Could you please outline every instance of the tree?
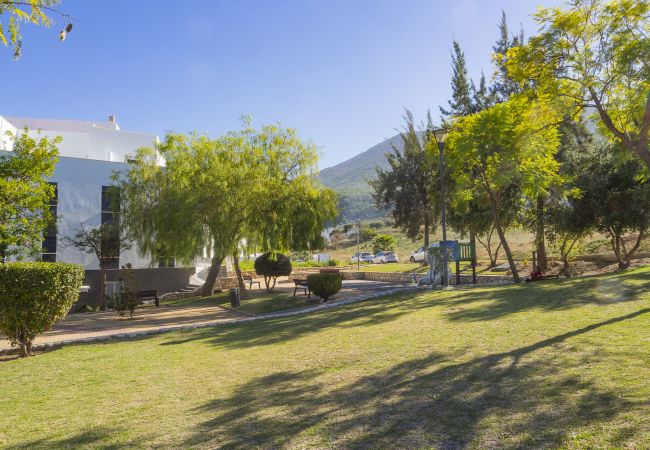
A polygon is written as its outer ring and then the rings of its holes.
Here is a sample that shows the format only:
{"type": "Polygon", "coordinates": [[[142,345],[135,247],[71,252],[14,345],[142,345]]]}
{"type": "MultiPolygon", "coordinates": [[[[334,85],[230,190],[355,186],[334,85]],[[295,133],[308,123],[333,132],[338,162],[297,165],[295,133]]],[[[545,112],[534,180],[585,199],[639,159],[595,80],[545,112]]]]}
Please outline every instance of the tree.
{"type": "Polygon", "coordinates": [[[375,237],[372,242],[373,250],[375,254],[381,251],[394,251],[396,246],[396,240],[394,236],[386,234],[380,234],[375,237]]]}
{"type": "Polygon", "coordinates": [[[49,27],[52,21],[46,12],[52,12],[63,17],[66,22],[66,27],[59,33],[59,39],[64,40],[66,36],[72,29],[72,25],[70,16],[59,11],[52,7],[60,3],[59,0],[24,0],[20,1],[6,0],[0,0],[0,15],[7,14],[9,17],[8,24],[0,22],[0,42],[6,46],[11,46],[14,54],[14,59],[18,59],[21,55],[22,51],[22,38],[20,30],[20,22],[27,22],[40,26],[49,27]]]}
{"type": "Polygon", "coordinates": [[[335,211],[335,198],[331,191],[321,189],[315,180],[316,150],[314,145],[302,143],[294,130],[269,125],[260,131],[251,128],[249,120],[245,120],[243,129],[214,139],[194,134],[190,135],[170,134],[156,149],[144,148],[138,151],[127,172],[116,177],[123,193],[126,223],[142,254],[154,257],[173,255],[183,263],[190,263],[207,250],[212,259],[203,289],[203,296],[212,294],[220,266],[226,256],[233,255],[244,237],[259,244],[259,248],[275,252],[289,246],[299,247],[317,239],[324,223],[335,211]]]}
{"type": "Polygon", "coordinates": [[[274,255],[270,252],[267,252],[257,258],[254,263],[254,267],[257,274],[263,276],[267,292],[271,292],[275,286],[278,276],[287,276],[291,274],[292,270],[291,260],[286,256],[280,253],[274,255]]]}
{"type": "Polygon", "coordinates": [[[450,170],[458,184],[454,194],[456,202],[470,201],[475,198],[480,198],[490,206],[493,222],[516,283],[520,281],[512,253],[505,237],[505,227],[500,212],[511,195],[512,189],[518,189],[526,198],[533,198],[561,180],[558,173],[559,165],[554,157],[559,141],[557,127],[550,124],[555,123],[555,110],[540,101],[521,96],[514,96],[509,100],[467,117],[456,119],[445,143],[450,170]]]}
{"type": "Polygon", "coordinates": [[[637,155],[650,169],[650,150],[648,145],[650,128],[650,0],[620,0],[604,2],[593,0],[571,0],[568,9],[552,8],[542,8],[534,15],[541,29],[540,33],[530,39],[527,45],[514,48],[507,52],[507,65],[509,74],[522,83],[530,85],[553,96],[559,95],[569,99],[578,113],[586,108],[595,111],[601,125],[611,138],[622,145],[627,151],[637,155]]]}
{"type": "Polygon", "coordinates": [[[104,223],[97,227],[90,228],[82,224],[75,231],[75,235],[64,239],[67,244],[85,253],[94,255],[98,260],[100,272],[100,309],[105,310],[107,306],[107,293],[106,289],[107,275],[107,271],[110,267],[111,263],[117,259],[125,251],[131,249],[131,243],[118,221],[104,223]]]}
{"type": "Polygon", "coordinates": [[[521,92],[521,88],[518,82],[512,78],[508,72],[507,65],[507,52],[511,49],[524,44],[524,34],[522,29],[518,35],[511,35],[508,29],[506,13],[502,10],[502,16],[499,25],[500,36],[493,48],[493,61],[495,65],[494,81],[489,90],[492,102],[497,103],[506,101],[514,94],[521,92]]]}
{"type": "Polygon", "coordinates": [[[452,63],[452,100],[448,100],[448,109],[440,107],[443,124],[447,122],[454,117],[463,116],[470,114],[474,112],[474,106],[472,101],[471,84],[467,70],[465,56],[458,42],[453,40],[453,52],[451,53],[452,63]]]}
{"type": "Polygon", "coordinates": [[[61,142],[61,138],[48,139],[44,137],[37,140],[29,137],[26,130],[15,138],[13,151],[0,154],[0,254],[2,261],[7,256],[13,254],[24,254],[35,255],[41,252],[43,230],[56,219],[50,212],[49,204],[54,194],[54,188],[46,179],[54,174],[54,166],[58,160],[58,152],[57,145],[61,142]]]}
{"type": "Polygon", "coordinates": [[[389,167],[385,169],[377,168],[377,178],[370,183],[374,190],[374,197],[379,208],[385,208],[392,207],[392,215],[395,221],[395,225],[403,230],[411,240],[419,239],[423,234],[424,240],[424,245],[428,247],[430,230],[435,228],[435,224],[439,215],[437,154],[432,154],[428,149],[433,138],[433,126],[429,115],[426,129],[422,132],[417,131],[414,122],[413,115],[407,110],[404,117],[406,124],[400,135],[403,143],[402,152],[394,147],[393,152],[386,155],[389,167]]]}
{"type": "Polygon", "coordinates": [[[596,157],[582,166],[576,180],[576,184],[582,195],[574,201],[575,207],[584,220],[594,224],[596,229],[608,235],[620,269],[628,268],[638,250],[650,226],[650,182],[640,160],[629,158],[621,159],[616,150],[612,150],[607,146],[600,146],[596,151],[596,157]]]}

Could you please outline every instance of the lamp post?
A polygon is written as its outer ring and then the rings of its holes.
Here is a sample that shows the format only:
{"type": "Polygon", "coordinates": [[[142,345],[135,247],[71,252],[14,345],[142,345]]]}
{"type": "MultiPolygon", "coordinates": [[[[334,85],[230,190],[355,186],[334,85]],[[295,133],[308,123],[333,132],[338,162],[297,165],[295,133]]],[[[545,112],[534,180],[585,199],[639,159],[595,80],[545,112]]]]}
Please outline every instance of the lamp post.
{"type": "Polygon", "coordinates": [[[449,286],[448,271],[448,254],[447,249],[446,226],[445,190],[444,175],[444,161],[443,156],[444,142],[447,132],[443,129],[436,129],[433,133],[439,152],[439,165],[441,208],[442,243],[441,248],[443,269],[441,279],[441,284],[443,288],[449,286]]]}

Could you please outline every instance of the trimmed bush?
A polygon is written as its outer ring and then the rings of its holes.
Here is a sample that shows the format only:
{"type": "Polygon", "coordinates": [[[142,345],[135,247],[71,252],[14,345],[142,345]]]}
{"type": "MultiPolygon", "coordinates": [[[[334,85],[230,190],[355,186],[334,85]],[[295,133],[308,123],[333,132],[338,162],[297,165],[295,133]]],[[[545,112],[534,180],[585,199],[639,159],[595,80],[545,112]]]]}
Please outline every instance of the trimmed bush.
{"type": "Polygon", "coordinates": [[[254,267],[257,274],[264,277],[266,288],[269,293],[274,288],[278,276],[286,276],[290,275],[292,271],[292,267],[290,259],[285,255],[278,253],[273,258],[271,253],[266,253],[255,259],[254,267]]]}
{"type": "Polygon", "coordinates": [[[26,262],[0,264],[0,333],[5,334],[13,346],[19,346],[22,356],[30,356],[33,338],[48,329],[67,314],[71,307],[78,298],[79,290],[85,275],[83,267],[79,265],[62,263],[26,262]]]}
{"type": "Polygon", "coordinates": [[[310,291],[325,301],[332,296],[339,292],[342,286],[342,277],[340,273],[328,272],[322,272],[318,274],[312,274],[307,276],[307,283],[310,291]]]}

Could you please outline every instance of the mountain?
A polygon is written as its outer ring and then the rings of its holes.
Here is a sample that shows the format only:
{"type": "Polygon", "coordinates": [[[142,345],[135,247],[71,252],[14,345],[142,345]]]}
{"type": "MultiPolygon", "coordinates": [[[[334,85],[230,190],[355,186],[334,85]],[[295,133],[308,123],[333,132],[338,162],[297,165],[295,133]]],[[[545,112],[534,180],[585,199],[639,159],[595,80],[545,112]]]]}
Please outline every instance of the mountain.
{"type": "Polygon", "coordinates": [[[368,182],[376,177],[376,167],[387,168],[385,154],[393,151],[393,144],[397,149],[402,149],[402,141],[400,135],[398,134],[343,162],[331,167],[324,169],[320,172],[320,177],[323,183],[337,192],[340,198],[339,205],[340,212],[339,223],[344,223],[359,219],[369,219],[386,216],[387,211],[378,209],[372,196],[372,188],[368,182]]]}

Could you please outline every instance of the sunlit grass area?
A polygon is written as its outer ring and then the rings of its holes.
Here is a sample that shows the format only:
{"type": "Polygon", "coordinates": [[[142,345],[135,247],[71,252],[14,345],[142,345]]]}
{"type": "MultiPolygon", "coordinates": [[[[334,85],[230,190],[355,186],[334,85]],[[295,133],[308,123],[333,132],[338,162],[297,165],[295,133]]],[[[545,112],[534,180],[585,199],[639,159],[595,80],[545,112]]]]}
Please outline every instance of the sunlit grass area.
{"type": "Polygon", "coordinates": [[[302,316],[160,335],[145,339],[101,344],[68,346],[29,359],[0,362],[0,447],[8,449],[154,447],[195,448],[308,448],[541,448],[650,448],[650,337],[650,269],[640,269],[621,274],[500,287],[402,294],[302,316]]]}

